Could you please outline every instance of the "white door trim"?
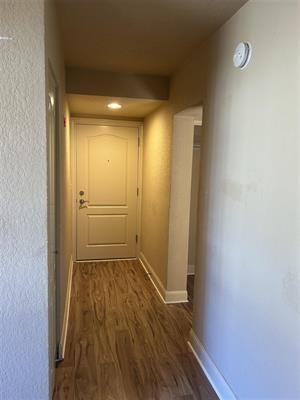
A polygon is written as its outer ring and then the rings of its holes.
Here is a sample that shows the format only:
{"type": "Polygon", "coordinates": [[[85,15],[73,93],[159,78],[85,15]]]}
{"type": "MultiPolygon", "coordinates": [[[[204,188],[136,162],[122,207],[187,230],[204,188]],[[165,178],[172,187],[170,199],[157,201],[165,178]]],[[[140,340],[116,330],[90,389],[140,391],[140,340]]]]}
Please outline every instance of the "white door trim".
{"type": "Polygon", "coordinates": [[[76,179],[77,175],[76,156],[76,130],[75,128],[76,124],[82,123],[92,125],[105,124],[110,126],[131,127],[138,128],[139,145],[138,150],[138,182],[139,194],[137,204],[137,230],[138,240],[136,252],[136,258],[140,252],[141,234],[141,215],[142,193],[142,167],[143,145],[143,123],[138,121],[132,121],[94,118],[72,117],[71,120],[71,153],[72,161],[71,159],[72,171],[72,201],[73,207],[72,211],[73,233],[73,249],[74,261],[77,261],[77,245],[76,241],[77,235],[77,206],[76,202],[77,192],[77,183],[76,179]]]}

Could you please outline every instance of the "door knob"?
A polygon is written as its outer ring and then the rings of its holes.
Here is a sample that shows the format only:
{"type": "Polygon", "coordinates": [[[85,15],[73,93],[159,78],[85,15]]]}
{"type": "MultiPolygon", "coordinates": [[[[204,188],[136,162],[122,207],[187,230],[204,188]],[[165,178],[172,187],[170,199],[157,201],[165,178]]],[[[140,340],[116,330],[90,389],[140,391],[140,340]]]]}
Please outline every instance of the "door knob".
{"type": "Polygon", "coordinates": [[[80,205],[79,206],[80,210],[82,208],[87,208],[87,204],[86,206],[85,203],[88,203],[88,200],[80,199],[79,202],[80,205]]]}

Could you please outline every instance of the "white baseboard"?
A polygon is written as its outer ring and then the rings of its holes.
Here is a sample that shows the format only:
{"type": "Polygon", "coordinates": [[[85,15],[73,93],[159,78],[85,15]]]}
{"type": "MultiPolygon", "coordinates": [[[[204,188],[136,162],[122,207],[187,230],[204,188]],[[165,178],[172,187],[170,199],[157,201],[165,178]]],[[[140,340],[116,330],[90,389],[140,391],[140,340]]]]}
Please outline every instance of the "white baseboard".
{"type": "Polygon", "coordinates": [[[140,254],[139,260],[146,273],[147,273],[151,281],[162,301],[165,302],[165,289],[162,283],[148,261],[147,260],[145,256],[141,251],[140,254]]]}
{"type": "Polygon", "coordinates": [[[195,265],[193,264],[189,264],[188,267],[188,273],[186,274],[190,275],[194,275],[195,273],[195,265]]]}
{"type": "Polygon", "coordinates": [[[71,297],[72,279],[73,273],[73,261],[72,256],[71,256],[69,264],[69,268],[68,279],[66,296],[64,312],[63,324],[61,336],[60,346],[61,352],[60,357],[64,359],[65,352],[67,333],[69,318],[70,305],[71,297]]]}
{"type": "Polygon", "coordinates": [[[214,389],[220,400],[236,400],[237,398],[229,385],[212,360],[197,336],[195,332],[191,329],[188,344],[209,381],[214,389]]]}
{"type": "Polygon", "coordinates": [[[161,299],[165,304],[169,304],[178,303],[188,302],[187,292],[186,290],[180,291],[169,291],[165,289],[163,284],[142,252],[140,252],[139,260],[145,271],[148,275],[152,283],[155,288],[161,299]]]}
{"type": "Polygon", "coordinates": [[[127,261],[137,260],[137,257],[134,257],[130,258],[120,258],[102,259],[92,259],[80,260],[76,260],[76,263],[84,263],[95,262],[99,263],[103,262],[107,263],[108,262],[127,261]]]}
{"type": "Polygon", "coordinates": [[[179,303],[184,303],[188,302],[188,298],[187,291],[185,290],[181,291],[166,291],[165,294],[165,302],[166,304],[179,303]]]}

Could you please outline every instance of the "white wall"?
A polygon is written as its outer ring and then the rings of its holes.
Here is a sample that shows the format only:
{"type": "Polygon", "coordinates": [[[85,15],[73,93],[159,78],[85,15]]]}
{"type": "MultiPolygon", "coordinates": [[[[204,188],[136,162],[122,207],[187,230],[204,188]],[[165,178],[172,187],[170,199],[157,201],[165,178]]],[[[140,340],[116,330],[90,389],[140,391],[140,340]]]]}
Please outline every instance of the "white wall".
{"type": "Polygon", "coordinates": [[[0,380],[0,398],[4,400],[40,400],[49,398],[48,359],[48,274],[47,251],[47,160],[46,137],[44,13],[43,1],[35,0],[22,1],[16,0],[0,0],[0,35],[13,37],[12,41],[0,41],[0,195],[1,204],[0,215],[0,380]]]}
{"type": "Polygon", "coordinates": [[[201,237],[199,248],[199,273],[196,277],[194,308],[194,330],[212,360],[238,398],[245,399],[300,399],[300,280],[299,203],[299,126],[297,119],[299,111],[299,92],[297,87],[299,80],[299,10],[296,1],[278,1],[260,0],[249,2],[224,26],[212,37],[211,44],[210,73],[205,107],[202,176],[200,227],[201,237]],[[249,40],[253,47],[253,57],[247,69],[240,71],[232,67],[232,53],[237,43],[242,40],[249,40]]]}

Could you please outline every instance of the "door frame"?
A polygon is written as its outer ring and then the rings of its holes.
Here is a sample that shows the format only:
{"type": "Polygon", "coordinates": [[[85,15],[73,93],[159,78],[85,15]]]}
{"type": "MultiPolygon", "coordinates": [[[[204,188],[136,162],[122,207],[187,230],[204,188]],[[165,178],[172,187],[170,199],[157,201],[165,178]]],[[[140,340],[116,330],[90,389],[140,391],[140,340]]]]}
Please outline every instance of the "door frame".
{"type": "MultiPolygon", "coordinates": [[[[142,194],[142,187],[143,143],[143,122],[141,121],[116,120],[112,119],[76,117],[71,117],[71,145],[72,185],[72,200],[73,208],[72,212],[73,232],[73,250],[74,260],[77,262],[87,262],[85,261],[77,261],[77,183],[76,142],[76,124],[83,123],[90,125],[95,125],[104,124],[109,126],[128,127],[138,128],[138,164],[137,168],[138,176],[138,185],[139,193],[137,201],[137,230],[138,240],[136,248],[136,257],[137,259],[140,252],[141,242],[141,216],[142,194]]],[[[92,260],[93,262],[98,261],[109,261],[107,260],[92,260]]]]}
{"type": "Polygon", "coordinates": [[[189,240],[189,227],[191,199],[192,163],[193,156],[194,126],[202,124],[202,119],[203,105],[201,103],[174,114],[173,119],[172,153],[171,170],[171,188],[170,199],[169,222],[168,264],[167,271],[167,295],[165,299],[168,301],[168,296],[174,302],[187,302],[187,284],[188,262],[189,240]]]}
{"type": "Polygon", "coordinates": [[[48,194],[47,206],[48,254],[48,265],[50,276],[48,280],[48,298],[49,304],[48,311],[52,304],[52,319],[49,315],[49,334],[50,340],[49,344],[55,347],[49,349],[49,364],[50,388],[53,392],[55,373],[55,363],[58,355],[60,338],[59,325],[59,315],[60,311],[59,294],[59,259],[57,251],[59,244],[59,176],[59,153],[60,149],[59,136],[59,87],[51,65],[49,62],[47,72],[46,108],[47,116],[47,172],[48,194]],[[50,104],[52,100],[49,100],[50,92],[53,96],[54,104],[50,104]],[[52,265],[52,260],[54,263],[55,271],[51,271],[52,265]],[[53,215],[51,215],[51,206],[53,206],[53,215]]]}

